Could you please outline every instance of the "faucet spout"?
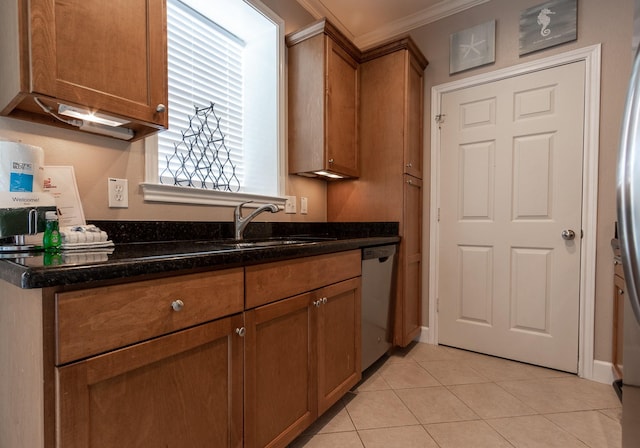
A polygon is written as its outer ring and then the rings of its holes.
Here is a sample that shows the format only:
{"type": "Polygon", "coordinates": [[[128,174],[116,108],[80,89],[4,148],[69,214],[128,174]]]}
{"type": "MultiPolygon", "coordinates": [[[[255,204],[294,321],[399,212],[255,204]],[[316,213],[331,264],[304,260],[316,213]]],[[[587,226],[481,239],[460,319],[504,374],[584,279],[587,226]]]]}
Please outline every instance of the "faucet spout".
{"type": "Polygon", "coordinates": [[[243,237],[243,234],[246,227],[256,216],[264,212],[268,211],[272,213],[276,213],[280,211],[279,207],[273,203],[262,205],[245,217],[242,216],[242,207],[248,203],[253,201],[248,201],[240,204],[235,208],[234,213],[234,217],[235,239],[240,241],[243,237]]]}

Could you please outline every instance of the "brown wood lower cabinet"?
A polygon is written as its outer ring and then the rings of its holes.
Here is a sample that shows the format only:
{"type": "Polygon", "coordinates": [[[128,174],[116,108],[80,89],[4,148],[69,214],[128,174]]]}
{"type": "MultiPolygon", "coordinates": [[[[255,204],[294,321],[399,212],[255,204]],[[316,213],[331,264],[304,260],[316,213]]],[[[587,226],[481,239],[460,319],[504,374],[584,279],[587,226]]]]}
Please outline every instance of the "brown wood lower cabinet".
{"type": "Polygon", "coordinates": [[[56,368],[56,378],[58,402],[58,447],[72,448],[125,447],[242,447],[242,413],[243,341],[235,332],[244,325],[242,313],[62,367],[56,368]]]}
{"type": "Polygon", "coordinates": [[[404,347],[411,343],[416,337],[420,335],[422,323],[422,243],[422,180],[404,174],[404,188],[403,195],[404,205],[402,213],[403,217],[403,239],[400,245],[400,265],[399,270],[400,274],[398,288],[396,308],[396,319],[394,335],[394,344],[404,347]]]}
{"type": "Polygon", "coordinates": [[[23,289],[0,280],[0,340],[12,342],[0,346],[0,448],[115,448],[284,447],[361,379],[360,342],[361,257],[360,249],[251,266],[86,288],[23,289]]]}
{"type": "Polygon", "coordinates": [[[245,447],[285,447],[320,415],[341,398],[361,378],[360,365],[360,277],[358,277],[250,310],[246,314],[245,369],[245,447]]]}

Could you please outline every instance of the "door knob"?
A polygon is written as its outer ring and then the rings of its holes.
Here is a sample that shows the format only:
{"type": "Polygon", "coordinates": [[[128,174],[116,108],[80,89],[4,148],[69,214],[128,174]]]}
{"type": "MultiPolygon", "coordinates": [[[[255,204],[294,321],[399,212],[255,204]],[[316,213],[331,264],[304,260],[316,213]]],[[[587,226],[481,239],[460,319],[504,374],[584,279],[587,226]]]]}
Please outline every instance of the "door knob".
{"type": "Polygon", "coordinates": [[[569,229],[566,229],[562,231],[561,235],[564,240],[571,240],[575,239],[575,233],[574,231],[569,229]]]}

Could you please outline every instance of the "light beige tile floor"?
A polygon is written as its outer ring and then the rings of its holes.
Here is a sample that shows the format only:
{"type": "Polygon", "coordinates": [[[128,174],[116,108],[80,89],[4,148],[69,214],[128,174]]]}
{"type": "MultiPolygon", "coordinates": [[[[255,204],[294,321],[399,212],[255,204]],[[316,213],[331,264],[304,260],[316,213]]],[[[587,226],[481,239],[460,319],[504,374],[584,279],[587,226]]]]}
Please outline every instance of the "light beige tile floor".
{"type": "Polygon", "coordinates": [[[291,448],[553,448],[619,448],[621,444],[621,406],[611,386],[581,379],[574,375],[446,347],[418,343],[381,360],[364,373],[363,379],[356,387],[291,444],[291,448]]]}

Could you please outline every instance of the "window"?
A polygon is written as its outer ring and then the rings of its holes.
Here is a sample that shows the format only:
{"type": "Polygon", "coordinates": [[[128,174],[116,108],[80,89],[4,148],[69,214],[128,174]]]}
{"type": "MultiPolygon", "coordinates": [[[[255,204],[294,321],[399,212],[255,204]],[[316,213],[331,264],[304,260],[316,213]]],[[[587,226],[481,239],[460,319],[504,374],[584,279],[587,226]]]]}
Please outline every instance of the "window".
{"type": "Polygon", "coordinates": [[[283,114],[283,49],[282,22],[256,0],[167,0],[169,111],[169,129],[146,141],[146,182],[142,185],[146,200],[216,204],[227,205],[245,200],[272,201],[281,194],[282,185],[284,133],[283,114]],[[207,154],[206,170],[197,170],[203,165],[189,156],[189,147],[196,143],[201,148],[208,145],[205,140],[187,137],[183,143],[183,131],[188,136],[202,129],[202,116],[196,117],[196,108],[206,108],[212,105],[215,117],[210,114],[203,138],[215,133],[217,137],[224,136],[224,147],[219,146],[220,137],[215,148],[207,154]],[[216,152],[219,162],[210,161],[216,152]],[[190,184],[196,188],[184,188],[190,184]]]}

